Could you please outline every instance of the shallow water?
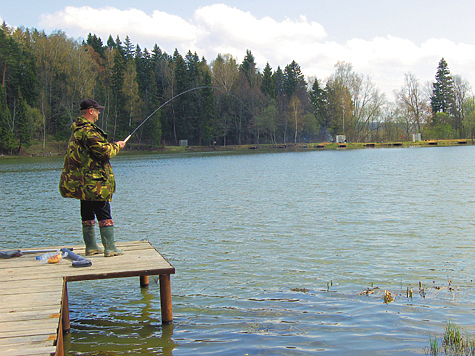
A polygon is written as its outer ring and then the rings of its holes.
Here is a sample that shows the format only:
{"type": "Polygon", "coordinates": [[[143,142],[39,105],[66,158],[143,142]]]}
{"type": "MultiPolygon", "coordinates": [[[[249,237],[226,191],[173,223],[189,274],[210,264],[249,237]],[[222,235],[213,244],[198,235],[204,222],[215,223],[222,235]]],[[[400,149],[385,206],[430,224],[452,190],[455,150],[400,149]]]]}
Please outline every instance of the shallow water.
{"type": "MultiPolygon", "coordinates": [[[[361,355],[422,354],[429,345],[429,337],[441,336],[449,319],[466,331],[473,334],[474,286],[474,220],[475,146],[458,147],[402,148],[264,153],[166,154],[119,155],[112,162],[118,186],[112,205],[117,241],[148,239],[177,268],[172,280],[174,324],[161,326],[158,284],[153,283],[142,291],[136,278],[68,283],[72,331],[64,340],[69,355],[92,355],[103,350],[112,354],[175,355],[206,354],[233,355],[307,355],[316,353],[361,355]],[[383,297],[386,289],[396,300],[386,305],[383,297]],[[412,298],[407,296],[408,287],[414,289],[412,298]],[[419,294],[419,281],[425,291],[419,294]],[[360,294],[370,288],[373,294],[360,294]]],[[[81,244],[79,202],[59,197],[57,188],[62,158],[0,160],[1,211],[0,244],[5,248],[81,244]]]]}

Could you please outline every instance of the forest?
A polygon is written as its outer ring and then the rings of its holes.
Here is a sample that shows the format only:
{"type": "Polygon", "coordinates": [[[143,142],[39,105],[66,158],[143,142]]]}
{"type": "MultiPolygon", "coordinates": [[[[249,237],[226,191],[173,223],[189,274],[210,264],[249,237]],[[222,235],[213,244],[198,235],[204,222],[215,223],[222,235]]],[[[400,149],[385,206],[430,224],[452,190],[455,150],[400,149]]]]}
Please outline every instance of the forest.
{"type": "Polygon", "coordinates": [[[475,101],[470,84],[459,75],[452,75],[443,57],[434,71],[434,82],[422,84],[412,72],[406,72],[403,86],[394,90],[394,101],[389,101],[369,77],[354,71],[351,63],[337,62],[329,78],[305,77],[297,61],[273,69],[268,62],[263,69],[257,68],[252,50],[247,50],[242,62],[238,63],[233,54],[224,53],[209,61],[190,51],[183,55],[176,50],[171,54],[164,52],[156,43],[151,50],[132,44],[128,36],[124,39],[109,37],[106,42],[91,32],[84,41],[69,38],[60,29],[49,34],[37,29],[11,28],[4,22],[0,28],[0,72],[2,76],[0,86],[0,154],[17,154],[34,142],[41,142],[44,148],[46,140],[67,141],[70,135],[70,125],[79,114],[79,103],[86,98],[93,98],[105,107],[98,123],[108,134],[110,141],[122,140],[149,117],[129,141],[148,148],[160,147],[165,141],[167,145],[177,145],[181,139],[195,146],[331,142],[337,135],[345,135],[348,142],[383,142],[411,140],[414,133],[421,133],[423,139],[438,139],[473,138],[475,131],[475,101]]]}

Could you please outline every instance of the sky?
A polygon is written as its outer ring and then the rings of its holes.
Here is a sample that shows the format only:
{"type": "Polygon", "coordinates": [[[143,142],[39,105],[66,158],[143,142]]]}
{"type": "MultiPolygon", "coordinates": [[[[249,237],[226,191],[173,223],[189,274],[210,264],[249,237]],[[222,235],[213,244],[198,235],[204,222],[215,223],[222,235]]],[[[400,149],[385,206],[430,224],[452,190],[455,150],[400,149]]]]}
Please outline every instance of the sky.
{"type": "Polygon", "coordinates": [[[240,63],[250,49],[261,71],[268,62],[274,71],[279,66],[283,69],[294,60],[300,65],[303,74],[308,78],[315,77],[324,82],[333,72],[338,61],[350,63],[356,73],[368,77],[390,100],[394,100],[393,90],[400,90],[404,83],[405,74],[414,73],[422,86],[434,82],[439,61],[444,57],[452,75],[459,75],[473,86],[475,82],[475,0],[312,0],[272,1],[250,0],[229,1],[185,0],[150,0],[144,1],[104,0],[88,1],[51,0],[39,3],[35,0],[17,0],[0,2],[0,20],[13,27],[35,28],[50,33],[59,29],[74,39],[85,39],[89,33],[96,34],[105,44],[110,34],[123,40],[128,35],[132,43],[151,50],[155,44],[171,55],[176,48],[183,56],[190,50],[210,63],[219,54],[230,54],[240,63]]]}

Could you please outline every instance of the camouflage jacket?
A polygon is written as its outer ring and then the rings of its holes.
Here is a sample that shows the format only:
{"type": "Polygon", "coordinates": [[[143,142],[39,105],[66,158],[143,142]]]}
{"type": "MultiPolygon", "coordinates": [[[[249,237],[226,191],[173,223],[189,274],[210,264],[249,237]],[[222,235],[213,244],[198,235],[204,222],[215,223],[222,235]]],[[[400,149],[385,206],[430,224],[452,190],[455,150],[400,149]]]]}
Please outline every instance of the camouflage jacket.
{"type": "Polygon", "coordinates": [[[118,145],[107,141],[107,136],[104,131],[83,117],[78,117],[71,127],[72,134],[68,146],[64,161],[64,166],[60,178],[59,189],[62,196],[76,199],[94,201],[111,201],[113,193],[115,192],[115,180],[109,160],[117,154],[120,149],[118,145]]]}

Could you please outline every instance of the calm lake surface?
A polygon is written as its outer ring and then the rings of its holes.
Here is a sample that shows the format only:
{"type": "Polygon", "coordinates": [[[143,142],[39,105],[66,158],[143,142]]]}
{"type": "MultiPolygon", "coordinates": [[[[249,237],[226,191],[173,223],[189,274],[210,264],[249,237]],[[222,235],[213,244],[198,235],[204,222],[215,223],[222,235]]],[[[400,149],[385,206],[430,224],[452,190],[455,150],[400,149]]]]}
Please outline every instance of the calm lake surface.
{"type": "MultiPolygon", "coordinates": [[[[64,338],[68,355],[144,355],[312,355],[316,353],[361,355],[424,354],[429,346],[429,337],[441,338],[449,319],[473,337],[475,300],[475,192],[475,146],[454,147],[402,148],[262,153],[122,154],[111,160],[118,186],[112,205],[117,241],[148,239],[177,270],[171,277],[173,301],[174,324],[161,326],[159,287],[152,279],[149,289],[140,290],[138,278],[68,283],[72,333],[64,338]],[[383,297],[388,290],[396,300],[386,305],[383,297]],[[412,298],[407,295],[408,288],[413,290],[412,298]],[[424,290],[419,294],[419,282],[424,290]]],[[[63,157],[0,160],[0,247],[4,249],[58,245],[82,244],[79,201],[61,198],[57,188],[63,157]]]]}

